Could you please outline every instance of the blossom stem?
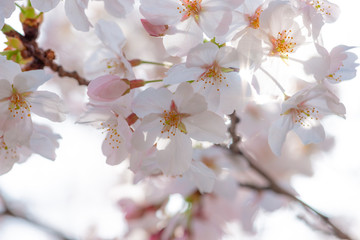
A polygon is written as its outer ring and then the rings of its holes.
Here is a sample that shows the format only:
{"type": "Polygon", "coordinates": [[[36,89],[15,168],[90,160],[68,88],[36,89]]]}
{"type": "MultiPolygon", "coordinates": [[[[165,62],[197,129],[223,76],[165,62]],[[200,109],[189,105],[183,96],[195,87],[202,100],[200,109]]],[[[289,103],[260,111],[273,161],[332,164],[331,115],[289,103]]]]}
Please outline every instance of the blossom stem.
{"type": "Polygon", "coordinates": [[[166,63],[162,63],[149,61],[145,61],[141,60],[141,64],[149,64],[161,66],[167,67],[171,67],[172,65],[173,64],[166,63]]]}
{"type": "Polygon", "coordinates": [[[164,79],[159,79],[157,80],[153,80],[145,81],[145,84],[158,82],[162,82],[163,80],[164,79]]]}
{"type": "Polygon", "coordinates": [[[262,70],[275,84],[285,96],[287,96],[285,92],[285,90],[277,80],[267,71],[261,67],[260,66],[260,70],[262,70]]]}

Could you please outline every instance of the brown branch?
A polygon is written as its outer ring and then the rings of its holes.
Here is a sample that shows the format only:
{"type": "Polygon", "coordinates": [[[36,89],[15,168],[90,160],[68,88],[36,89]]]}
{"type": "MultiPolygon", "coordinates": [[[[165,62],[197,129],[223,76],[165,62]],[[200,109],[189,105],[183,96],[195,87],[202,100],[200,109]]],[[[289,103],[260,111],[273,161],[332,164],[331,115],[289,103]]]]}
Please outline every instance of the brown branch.
{"type": "Polygon", "coordinates": [[[46,51],[39,47],[35,40],[27,37],[14,30],[12,30],[4,33],[6,36],[16,38],[20,40],[25,48],[22,52],[22,55],[28,57],[33,57],[33,60],[27,70],[36,69],[41,69],[45,66],[48,67],[53,71],[57,73],[61,77],[69,77],[77,80],[80,85],[88,85],[89,81],[82,77],[75,71],[70,72],[65,70],[62,66],[54,62],[55,56],[54,52],[51,50],[46,50],[46,51]]]}
{"type": "Polygon", "coordinates": [[[4,198],[5,197],[0,195],[1,203],[3,209],[1,215],[8,216],[23,220],[24,221],[56,237],[61,240],[75,240],[72,238],[70,238],[66,236],[62,233],[40,222],[39,222],[32,218],[28,216],[27,215],[13,209],[9,206],[8,201],[4,198]]]}
{"type": "Polygon", "coordinates": [[[266,171],[256,164],[254,159],[244,151],[239,148],[239,144],[241,139],[236,133],[236,127],[240,120],[236,115],[235,111],[229,116],[231,123],[228,129],[232,139],[232,142],[228,149],[233,154],[242,156],[244,160],[248,163],[248,165],[262,177],[266,180],[268,185],[264,187],[257,186],[248,184],[238,184],[241,186],[249,188],[254,190],[259,191],[269,190],[278,194],[285,196],[294,201],[298,203],[305,209],[309,212],[317,216],[330,228],[332,233],[337,237],[341,239],[345,239],[352,240],[352,238],[340,229],[334,224],[331,221],[328,217],[321,213],[305,202],[299,198],[295,196],[290,192],[284,188],[279,185],[266,171]]]}

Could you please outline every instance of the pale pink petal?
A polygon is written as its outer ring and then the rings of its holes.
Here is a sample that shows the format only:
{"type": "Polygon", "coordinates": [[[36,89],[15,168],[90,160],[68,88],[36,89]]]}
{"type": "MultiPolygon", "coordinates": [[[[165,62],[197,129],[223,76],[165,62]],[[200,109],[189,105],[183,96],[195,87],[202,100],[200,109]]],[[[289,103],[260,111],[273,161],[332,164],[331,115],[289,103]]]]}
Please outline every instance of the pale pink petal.
{"type": "Polygon", "coordinates": [[[192,157],[192,143],[190,138],[186,135],[182,133],[178,132],[171,140],[170,142],[164,150],[160,150],[157,155],[157,160],[159,164],[160,169],[162,170],[165,175],[169,175],[173,176],[182,174],[190,168],[192,157]]]}
{"type": "Polygon", "coordinates": [[[144,28],[149,34],[151,36],[157,37],[162,36],[164,36],[168,29],[168,26],[166,25],[157,25],[151,24],[148,20],[144,19],[141,19],[141,22],[144,28]]]}
{"type": "Polygon", "coordinates": [[[65,115],[66,111],[65,106],[64,106],[62,101],[59,96],[51,92],[45,91],[36,91],[31,94],[27,99],[31,105],[31,111],[40,116],[56,122],[60,122],[65,120],[65,115]]]}
{"type": "Polygon", "coordinates": [[[45,74],[44,70],[31,70],[33,71],[28,71],[20,73],[14,77],[14,87],[19,93],[35,91],[39,86],[43,84],[51,78],[51,75],[45,74]]]}
{"type": "Polygon", "coordinates": [[[53,9],[57,6],[60,1],[61,0],[31,0],[32,6],[38,10],[42,12],[47,12],[53,9]]]}
{"type": "Polygon", "coordinates": [[[72,24],[75,28],[76,29],[80,31],[89,31],[89,28],[92,27],[92,26],[87,17],[85,14],[85,8],[87,7],[88,1],[88,0],[83,1],[85,2],[80,2],[83,0],[66,0],[65,3],[65,9],[66,15],[69,19],[72,24]]]}
{"type": "Polygon", "coordinates": [[[272,151],[275,155],[280,156],[281,154],[281,150],[286,138],[288,132],[292,129],[294,125],[292,121],[292,116],[293,115],[289,114],[281,117],[272,124],[269,130],[268,138],[268,142],[270,147],[272,151]]]}
{"type": "Polygon", "coordinates": [[[183,123],[185,124],[187,130],[190,137],[196,140],[203,141],[209,141],[215,143],[220,143],[226,139],[226,134],[227,128],[222,117],[212,112],[208,111],[203,112],[183,119],[183,123]]]}
{"type": "Polygon", "coordinates": [[[147,89],[140,93],[139,94],[134,100],[132,106],[133,111],[137,116],[141,118],[149,114],[154,113],[163,113],[164,110],[168,110],[170,107],[172,96],[172,94],[168,89],[164,88],[157,89],[151,88],[147,88],[147,89]]]}
{"type": "Polygon", "coordinates": [[[119,77],[115,75],[106,75],[97,78],[91,81],[88,87],[88,91],[87,93],[90,98],[97,101],[104,102],[110,102],[114,101],[124,95],[125,92],[129,90],[130,87],[128,83],[123,80],[119,77]]]}

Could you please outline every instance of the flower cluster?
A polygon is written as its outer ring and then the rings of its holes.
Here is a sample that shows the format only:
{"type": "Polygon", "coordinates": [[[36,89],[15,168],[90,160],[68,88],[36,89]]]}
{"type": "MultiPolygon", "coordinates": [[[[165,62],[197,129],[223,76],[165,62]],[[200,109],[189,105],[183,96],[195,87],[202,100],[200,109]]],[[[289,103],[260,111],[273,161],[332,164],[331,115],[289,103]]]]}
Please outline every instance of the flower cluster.
{"type": "MultiPolygon", "coordinates": [[[[230,221],[241,220],[245,230],[253,231],[252,220],[259,207],[269,212],[279,208],[287,201],[267,193],[260,196],[243,190],[238,187],[243,181],[250,185],[264,185],[264,180],[252,172],[240,155],[229,154],[234,147],[248,153],[262,166],[267,167],[277,182],[291,191],[290,180],[293,174],[312,174],[310,159],[312,155],[329,149],[331,138],[326,138],[321,121],[326,115],[335,115],[345,118],[345,106],[341,103],[334,90],[339,84],[356,76],[357,56],[351,52],[352,47],[340,45],[328,51],[321,43],[321,32],[323,25],[336,21],[339,15],[339,7],[327,1],[289,0],[142,0],[103,0],[106,11],[117,18],[128,17],[118,22],[100,19],[93,26],[85,14],[89,0],[65,0],[65,13],[76,30],[94,32],[85,42],[98,38],[98,49],[87,50],[88,59],[80,58],[85,63],[81,71],[91,80],[87,88],[89,104],[77,123],[92,124],[105,133],[102,150],[108,164],[115,165],[125,162],[133,173],[133,179],[145,192],[145,198],[137,202],[130,198],[120,200],[119,204],[126,213],[131,232],[140,227],[149,239],[220,239],[224,232],[223,226],[230,221]],[[167,214],[167,209],[172,197],[182,195],[183,207],[175,214],[167,214]],[[233,135],[241,135],[241,141],[236,142],[233,135]],[[232,117],[241,119],[236,127],[232,117]],[[141,46],[139,39],[149,43],[141,46]],[[153,57],[156,62],[143,59],[153,57]],[[249,200],[256,203],[248,206],[249,200]],[[240,212],[238,206],[245,207],[240,212]]],[[[58,138],[48,130],[32,124],[31,113],[56,121],[64,121],[64,109],[57,95],[36,89],[50,78],[41,70],[21,72],[20,66],[1,57],[0,69],[0,164],[2,173],[8,171],[13,163],[19,160],[19,155],[24,147],[51,159],[56,144],[44,143],[58,138]]],[[[57,6],[59,0],[29,0],[35,9],[46,12],[57,6]]],[[[0,6],[0,26],[14,9],[13,1],[1,1],[0,6]]]]}

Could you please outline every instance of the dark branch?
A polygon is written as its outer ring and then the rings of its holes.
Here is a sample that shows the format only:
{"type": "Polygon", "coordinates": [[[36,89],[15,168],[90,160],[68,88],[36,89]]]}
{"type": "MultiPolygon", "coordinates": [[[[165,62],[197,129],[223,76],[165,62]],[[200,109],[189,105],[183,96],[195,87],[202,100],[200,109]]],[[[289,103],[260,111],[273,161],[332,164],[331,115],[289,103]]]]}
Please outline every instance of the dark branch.
{"type": "Polygon", "coordinates": [[[244,160],[248,163],[248,165],[262,177],[267,181],[268,186],[257,186],[249,184],[240,183],[239,185],[243,187],[249,188],[256,191],[271,191],[281,195],[285,196],[294,201],[300,204],[305,209],[312,214],[317,216],[330,228],[332,233],[336,236],[341,239],[345,239],[352,240],[352,238],[341,230],[335,225],[331,221],[328,217],[324,215],[302,200],[295,196],[290,192],[282,187],[263,169],[256,164],[254,159],[244,151],[240,149],[239,144],[241,139],[236,133],[236,126],[240,121],[235,112],[229,115],[231,123],[228,129],[232,139],[232,143],[230,145],[228,149],[233,154],[242,156],[244,160]]]}
{"type": "Polygon", "coordinates": [[[39,222],[32,218],[28,216],[27,215],[15,210],[10,207],[7,201],[4,197],[0,195],[3,210],[1,214],[1,215],[14,217],[15,218],[20,219],[54,236],[61,240],[75,240],[71,238],[69,238],[62,233],[44,224],[39,222]]]}
{"type": "Polygon", "coordinates": [[[55,72],[61,77],[68,77],[76,79],[80,85],[88,85],[89,81],[82,77],[75,71],[70,72],[65,70],[62,66],[54,62],[55,56],[54,52],[51,50],[46,50],[46,51],[39,47],[35,40],[24,36],[15,30],[10,31],[3,33],[9,37],[17,38],[21,41],[25,48],[22,52],[22,55],[28,57],[33,57],[33,60],[30,65],[27,66],[25,70],[41,69],[45,66],[50,68],[51,70],[55,72]]]}

